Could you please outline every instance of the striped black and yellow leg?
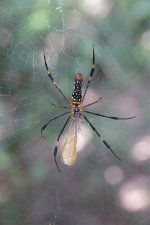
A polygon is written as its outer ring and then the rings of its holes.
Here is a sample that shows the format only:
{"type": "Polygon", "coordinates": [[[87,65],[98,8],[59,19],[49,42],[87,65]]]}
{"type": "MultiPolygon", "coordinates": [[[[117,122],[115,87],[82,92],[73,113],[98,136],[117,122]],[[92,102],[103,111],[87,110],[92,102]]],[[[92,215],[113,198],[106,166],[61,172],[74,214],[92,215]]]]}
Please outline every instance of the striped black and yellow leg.
{"type": "Polygon", "coordinates": [[[89,79],[85,88],[85,90],[83,96],[83,101],[84,99],[84,98],[89,87],[92,79],[93,77],[94,72],[95,68],[95,57],[94,44],[93,45],[93,63],[92,68],[90,74],[89,79]]]}
{"type": "Polygon", "coordinates": [[[84,116],[85,119],[90,126],[93,130],[98,136],[100,139],[104,144],[113,154],[114,156],[115,154],[115,157],[119,159],[120,160],[121,160],[114,152],[109,144],[105,141],[101,135],[91,123],[87,118],[88,117],[84,116]]]}
{"type": "Polygon", "coordinates": [[[107,118],[115,120],[127,120],[135,118],[137,116],[128,117],[122,118],[124,117],[119,118],[121,117],[109,116],[108,116],[101,114],[92,112],[86,111],[83,112],[87,113],[98,116],[107,118]]]}
{"type": "Polygon", "coordinates": [[[60,88],[54,79],[48,67],[46,59],[44,49],[43,51],[44,61],[47,72],[48,75],[53,84],[64,98],[67,102],[69,104],[70,104],[66,96],[65,96],[60,88]]]}
{"type": "Polygon", "coordinates": [[[70,116],[69,116],[65,123],[58,136],[56,145],[54,149],[54,158],[56,166],[59,172],[61,172],[61,171],[58,165],[56,157],[57,156],[58,146],[59,140],[68,122],[70,118],[70,116]]]}
{"type": "Polygon", "coordinates": [[[50,123],[55,120],[69,113],[70,112],[66,112],[56,117],[51,119],[46,123],[42,126],[41,131],[41,135],[44,139],[46,137],[43,136],[43,132],[50,123]]]}

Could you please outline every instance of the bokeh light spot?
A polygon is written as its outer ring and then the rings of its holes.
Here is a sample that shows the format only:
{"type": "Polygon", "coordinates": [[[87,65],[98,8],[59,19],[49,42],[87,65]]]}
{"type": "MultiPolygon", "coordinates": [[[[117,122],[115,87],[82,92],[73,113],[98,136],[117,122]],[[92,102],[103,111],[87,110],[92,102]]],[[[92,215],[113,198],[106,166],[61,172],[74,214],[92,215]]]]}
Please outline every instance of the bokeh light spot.
{"type": "Polygon", "coordinates": [[[132,183],[124,185],[121,190],[119,195],[121,204],[123,208],[127,210],[132,212],[142,210],[149,206],[150,204],[150,202],[149,193],[144,185],[137,184],[136,182],[132,182],[132,183]]]}
{"type": "Polygon", "coordinates": [[[102,18],[106,17],[110,11],[112,7],[112,2],[105,0],[83,0],[82,3],[82,7],[84,11],[92,15],[97,15],[97,14],[102,18]]]}
{"type": "Polygon", "coordinates": [[[36,12],[33,12],[30,18],[30,23],[31,29],[38,31],[45,29],[48,25],[48,13],[47,15],[46,11],[37,10],[36,12]]]}
{"type": "Polygon", "coordinates": [[[141,37],[141,44],[142,46],[145,50],[150,51],[150,30],[148,30],[144,32],[141,37]]]}
{"type": "Polygon", "coordinates": [[[136,161],[140,162],[150,159],[150,136],[149,136],[142,138],[138,143],[137,142],[133,148],[132,154],[132,158],[136,161]]]}
{"type": "Polygon", "coordinates": [[[106,179],[108,183],[113,184],[117,184],[121,182],[124,176],[123,173],[122,169],[119,167],[114,165],[109,167],[105,170],[105,175],[104,173],[105,179],[106,179]]]}

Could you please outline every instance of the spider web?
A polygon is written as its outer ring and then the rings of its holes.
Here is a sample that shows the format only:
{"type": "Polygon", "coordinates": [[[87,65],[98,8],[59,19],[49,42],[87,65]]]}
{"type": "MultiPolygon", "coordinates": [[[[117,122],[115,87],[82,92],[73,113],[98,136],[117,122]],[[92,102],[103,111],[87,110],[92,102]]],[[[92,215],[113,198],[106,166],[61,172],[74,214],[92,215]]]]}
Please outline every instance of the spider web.
{"type": "MultiPolygon", "coordinates": [[[[148,28],[149,10],[149,2],[145,0],[122,3],[118,1],[103,0],[99,1],[93,0],[92,2],[87,0],[77,1],[62,0],[58,1],[23,1],[7,1],[1,3],[1,15],[0,36],[1,57],[0,68],[1,73],[0,82],[0,116],[1,120],[0,129],[1,148],[0,153],[0,207],[1,213],[0,224],[5,225],[21,224],[26,225],[74,225],[78,224],[113,225],[125,225],[129,224],[144,225],[149,225],[150,221],[149,214],[150,201],[149,184],[150,135],[149,124],[149,63],[148,56],[150,49],[150,32],[148,28]],[[66,167],[61,164],[58,153],[58,161],[63,173],[59,173],[56,168],[53,157],[53,150],[59,133],[67,117],[60,118],[50,125],[45,132],[46,140],[41,139],[40,130],[46,121],[66,111],[55,108],[51,104],[65,105],[65,101],[49,81],[44,64],[43,55],[43,48],[46,55],[47,62],[61,88],[67,97],[72,95],[74,75],[80,71],[84,76],[84,89],[92,64],[92,43],[94,43],[96,59],[96,69],[94,77],[85,99],[85,105],[103,96],[101,102],[89,107],[89,111],[98,112],[103,114],[123,117],[136,115],[136,119],[128,121],[114,121],[97,117],[87,116],[95,127],[105,138],[122,161],[117,160],[92,131],[83,120],[78,135],[78,156],[76,165],[72,167],[66,167]]],[[[64,131],[59,144],[59,153],[61,151],[66,135],[64,131]]]]}

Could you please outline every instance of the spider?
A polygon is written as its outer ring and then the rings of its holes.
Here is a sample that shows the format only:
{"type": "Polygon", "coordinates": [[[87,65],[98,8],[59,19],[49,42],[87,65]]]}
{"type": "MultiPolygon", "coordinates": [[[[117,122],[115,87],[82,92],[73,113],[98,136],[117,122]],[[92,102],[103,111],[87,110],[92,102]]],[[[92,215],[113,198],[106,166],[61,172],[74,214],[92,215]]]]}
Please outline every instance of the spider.
{"type": "Polygon", "coordinates": [[[66,115],[67,114],[69,115],[58,136],[56,146],[55,144],[54,153],[54,158],[57,169],[61,172],[57,162],[58,143],[63,132],[69,121],[71,120],[67,133],[67,136],[65,141],[64,144],[61,155],[61,159],[62,163],[71,166],[75,164],[77,156],[77,135],[79,127],[80,121],[84,119],[88,123],[92,130],[93,130],[103,143],[113,154],[117,159],[121,160],[116,154],[108,143],[91,123],[87,116],[87,114],[89,114],[100,117],[103,117],[115,120],[128,120],[134,118],[135,118],[135,116],[124,118],[122,118],[114,116],[109,116],[101,114],[94,112],[87,111],[86,108],[97,103],[101,100],[101,97],[97,100],[86,105],[84,105],[84,102],[85,96],[90,85],[92,80],[95,68],[95,58],[94,43],[93,45],[93,49],[92,66],[87,84],[86,85],[84,92],[82,92],[82,88],[83,76],[81,73],[77,73],[74,78],[74,87],[70,101],[66,96],[65,96],[60,87],[59,87],[52,74],[48,67],[44,51],[43,49],[43,53],[44,61],[47,73],[48,76],[53,84],[56,88],[58,92],[62,95],[67,105],[65,106],[57,106],[56,104],[52,103],[52,105],[58,108],[63,108],[67,110],[67,111],[51,119],[44,124],[41,129],[41,134],[43,138],[43,132],[50,123],[55,120],[66,115]]]}

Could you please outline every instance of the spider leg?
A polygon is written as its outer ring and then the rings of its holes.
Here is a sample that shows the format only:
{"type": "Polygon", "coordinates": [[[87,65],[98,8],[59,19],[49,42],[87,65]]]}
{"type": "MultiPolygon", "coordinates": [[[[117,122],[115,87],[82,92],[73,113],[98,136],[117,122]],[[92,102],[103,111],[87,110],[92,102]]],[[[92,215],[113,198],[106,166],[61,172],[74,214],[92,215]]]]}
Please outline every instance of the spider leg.
{"type": "Polygon", "coordinates": [[[91,81],[92,80],[95,68],[95,55],[94,46],[94,42],[93,45],[93,63],[89,78],[89,79],[86,85],[82,100],[83,101],[87,91],[90,85],[91,81]]]}
{"type": "Polygon", "coordinates": [[[57,157],[58,146],[59,140],[68,122],[70,118],[70,116],[69,116],[65,123],[58,136],[56,145],[54,149],[54,158],[56,166],[59,172],[62,172],[59,167],[57,162],[56,155],[57,157]]]}
{"type": "Polygon", "coordinates": [[[56,105],[56,104],[51,102],[51,105],[57,108],[62,108],[69,109],[69,107],[65,106],[56,105]]]}
{"type": "Polygon", "coordinates": [[[124,118],[117,117],[113,116],[108,116],[101,114],[87,111],[83,111],[86,113],[87,113],[98,116],[108,118],[115,120],[127,120],[135,118],[137,116],[135,116],[124,118]]]}
{"type": "Polygon", "coordinates": [[[46,59],[44,49],[43,51],[44,61],[47,72],[48,75],[53,84],[64,98],[67,102],[69,104],[70,104],[68,100],[61,90],[61,89],[56,82],[53,77],[48,67],[46,59]]]}
{"type": "Polygon", "coordinates": [[[64,114],[68,114],[68,112],[66,112],[56,117],[51,119],[46,123],[42,126],[41,131],[41,135],[45,140],[45,137],[43,135],[43,130],[54,120],[58,119],[60,117],[66,115],[64,114]]]}
{"type": "Polygon", "coordinates": [[[101,135],[91,123],[87,118],[88,117],[84,116],[85,119],[90,126],[97,135],[108,149],[114,154],[112,155],[116,155],[114,156],[119,159],[120,160],[121,160],[114,152],[109,144],[105,141],[101,135]]]}
{"type": "Polygon", "coordinates": [[[101,96],[98,100],[84,106],[82,107],[84,108],[90,106],[99,102],[102,98],[101,96]]]}

